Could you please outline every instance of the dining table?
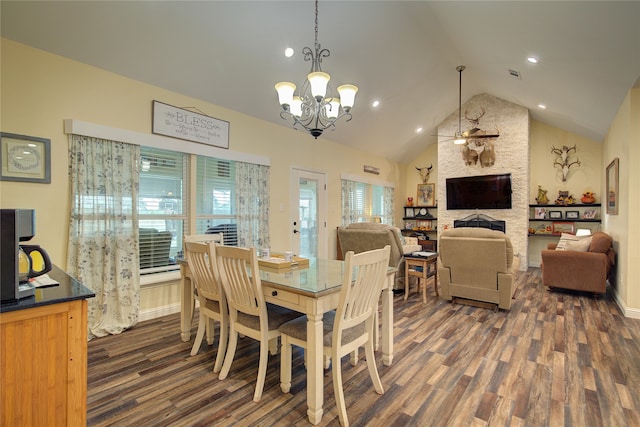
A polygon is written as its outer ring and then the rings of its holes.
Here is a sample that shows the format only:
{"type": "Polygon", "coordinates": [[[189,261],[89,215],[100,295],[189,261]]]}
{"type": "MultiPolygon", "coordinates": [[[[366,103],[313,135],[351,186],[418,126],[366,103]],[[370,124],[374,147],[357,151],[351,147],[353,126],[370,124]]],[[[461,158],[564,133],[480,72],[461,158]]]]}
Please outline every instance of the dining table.
{"type": "MultiPolygon", "coordinates": [[[[314,258],[310,258],[308,265],[294,266],[283,269],[261,267],[259,272],[263,294],[267,302],[303,313],[307,316],[307,400],[309,421],[316,426],[322,419],[324,398],[323,375],[324,364],[323,351],[323,314],[337,308],[343,277],[344,261],[314,258]]],[[[382,332],[376,335],[376,349],[381,350],[383,365],[390,366],[393,360],[393,286],[396,268],[389,267],[386,280],[381,294],[382,316],[381,314],[382,332]]],[[[189,341],[194,308],[194,296],[188,264],[183,260],[178,260],[181,273],[181,340],[189,341]]]]}

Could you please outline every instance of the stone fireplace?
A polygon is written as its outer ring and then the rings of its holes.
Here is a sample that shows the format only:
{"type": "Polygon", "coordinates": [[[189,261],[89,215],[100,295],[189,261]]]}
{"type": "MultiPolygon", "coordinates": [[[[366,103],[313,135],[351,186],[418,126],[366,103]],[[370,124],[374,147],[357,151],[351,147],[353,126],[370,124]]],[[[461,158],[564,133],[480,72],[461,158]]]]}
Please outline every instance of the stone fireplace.
{"type": "MultiPolygon", "coordinates": [[[[529,113],[526,108],[487,94],[481,94],[473,97],[462,106],[462,116],[467,112],[469,117],[479,116],[479,112],[484,112],[477,127],[484,130],[493,131],[498,127],[500,136],[492,141],[492,149],[496,159],[492,162],[469,161],[468,151],[464,154],[460,145],[455,145],[450,138],[439,137],[438,146],[438,186],[437,190],[438,210],[438,226],[439,232],[447,228],[453,228],[455,221],[482,215],[505,223],[506,231],[514,247],[514,254],[519,254],[521,261],[521,269],[527,269],[528,249],[528,228],[529,202],[528,198],[529,178],[529,113]],[[447,210],[446,195],[446,179],[450,178],[509,173],[512,177],[512,209],[447,210]]],[[[458,111],[456,111],[438,126],[438,135],[453,135],[458,129],[458,111]]],[[[463,119],[462,132],[474,126],[463,119]]]]}

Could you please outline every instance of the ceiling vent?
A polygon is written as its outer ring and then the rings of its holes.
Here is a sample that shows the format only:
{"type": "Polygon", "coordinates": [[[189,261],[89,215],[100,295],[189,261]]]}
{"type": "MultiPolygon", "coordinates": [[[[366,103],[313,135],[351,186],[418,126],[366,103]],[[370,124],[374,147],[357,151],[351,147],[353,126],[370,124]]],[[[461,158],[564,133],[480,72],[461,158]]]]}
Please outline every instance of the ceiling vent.
{"type": "Polygon", "coordinates": [[[511,69],[508,70],[509,75],[520,80],[521,80],[521,76],[519,71],[511,69]]]}

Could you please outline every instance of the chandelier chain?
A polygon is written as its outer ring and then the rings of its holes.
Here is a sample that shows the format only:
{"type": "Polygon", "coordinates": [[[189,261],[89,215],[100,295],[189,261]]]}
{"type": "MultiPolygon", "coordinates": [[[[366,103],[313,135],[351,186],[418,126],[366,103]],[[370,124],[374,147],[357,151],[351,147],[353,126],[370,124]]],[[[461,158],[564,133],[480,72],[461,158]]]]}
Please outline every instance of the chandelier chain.
{"type": "Polygon", "coordinates": [[[318,0],[316,0],[315,5],[315,48],[317,52],[319,50],[318,37],[318,0]]]}

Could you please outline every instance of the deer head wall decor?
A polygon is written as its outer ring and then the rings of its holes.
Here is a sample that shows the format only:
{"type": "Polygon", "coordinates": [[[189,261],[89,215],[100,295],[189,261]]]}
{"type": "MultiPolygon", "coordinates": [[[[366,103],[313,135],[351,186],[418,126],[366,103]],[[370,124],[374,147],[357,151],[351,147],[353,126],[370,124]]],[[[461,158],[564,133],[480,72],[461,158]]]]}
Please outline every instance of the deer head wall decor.
{"type": "Polygon", "coordinates": [[[428,179],[430,174],[433,167],[432,163],[429,167],[421,167],[423,168],[416,167],[416,169],[419,173],[422,179],[423,183],[424,184],[428,183],[428,179]]]}
{"type": "Polygon", "coordinates": [[[570,160],[569,156],[571,152],[576,152],[576,144],[572,147],[563,146],[560,150],[554,146],[552,146],[551,152],[556,154],[557,158],[554,162],[554,166],[559,166],[562,174],[562,182],[566,182],[569,171],[572,166],[576,165],[580,166],[582,164],[577,156],[575,160],[570,160]]]}
{"type": "Polygon", "coordinates": [[[479,112],[472,117],[466,109],[463,117],[468,121],[472,128],[462,133],[462,135],[466,140],[460,149],[464,161],[466,166],[475,165],[479,162],[481,167],[489,167],[494,165],[496,157],[494,145],[495,141],[500,135],[500,129],[495,124],[495,132],[484,130],[480,128],[480,120],[486,113],[482,106],[479,112]]]}

